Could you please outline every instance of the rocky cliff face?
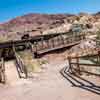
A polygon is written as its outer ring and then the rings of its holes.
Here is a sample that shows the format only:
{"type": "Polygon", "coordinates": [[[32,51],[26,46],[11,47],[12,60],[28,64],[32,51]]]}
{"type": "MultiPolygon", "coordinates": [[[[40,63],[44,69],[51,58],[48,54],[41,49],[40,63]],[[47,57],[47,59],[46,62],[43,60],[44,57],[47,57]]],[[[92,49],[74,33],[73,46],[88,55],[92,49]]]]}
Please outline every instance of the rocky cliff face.
{"type": "Polygon", "coordinates": [[[23,34],[27,34],[27,33],[31,35],[32,36],[42,34],[46,34],[58,32],[66,32],[70,30],[72,30],[70,29],[74,27],[72,26],[76,24],[85,26],[84,30],[87,32],[91,32],[94,33],[99,30],[100,26],[100,13],[98,13],[91,15],[83,13],[81,13],[78,15],[62,14],[49,15],[45,14],[30,14],[19,17],[16,18],[3,24],[0,24],[0,41],[5,40],[20,39],[20,38],[23,34]]]}

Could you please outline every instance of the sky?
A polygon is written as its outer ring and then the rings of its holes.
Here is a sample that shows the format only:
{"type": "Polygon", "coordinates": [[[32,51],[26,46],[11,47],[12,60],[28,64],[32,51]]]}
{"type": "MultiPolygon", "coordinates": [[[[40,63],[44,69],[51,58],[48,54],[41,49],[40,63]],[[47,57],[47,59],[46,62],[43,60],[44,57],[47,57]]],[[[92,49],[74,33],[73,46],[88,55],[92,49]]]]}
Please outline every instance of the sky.
{"type": "Polygon", "coordinates": [[[24,15],[30,13],[46,13],[50,14],[63,13],[78,14],[80,12],[97,13],[96,12],[100,11],[100,0],[0,0],[0,23],[5,22],[14,18],[18,16],[24,15]]]}

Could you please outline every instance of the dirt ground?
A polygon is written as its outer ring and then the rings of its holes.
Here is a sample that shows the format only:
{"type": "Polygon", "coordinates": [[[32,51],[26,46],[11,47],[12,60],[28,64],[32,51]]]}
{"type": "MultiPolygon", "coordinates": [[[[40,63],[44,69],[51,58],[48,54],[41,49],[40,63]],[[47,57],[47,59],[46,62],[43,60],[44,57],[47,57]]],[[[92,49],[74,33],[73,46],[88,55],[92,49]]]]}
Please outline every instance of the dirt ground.
{"type": "Polygon", "coordinates": [[[59,72],[62,68],[66,66],[67,62],[65,61],[53,62],[53,63],[51,62],[42,66],[43,67],[43,71],[38,73],[34,73],[34,78],[32,79],[19,79],[17,76],[16,70],[14,64],[15,63],[11,61],[6,63],[6,67],[7,73],[11,73],[7,76],[7,84],[5,85],[0,85],[0,100],[100,100],[100,95],[98,95],[94,93],[75,87],[72,87],[71,85],[59,72]]]}

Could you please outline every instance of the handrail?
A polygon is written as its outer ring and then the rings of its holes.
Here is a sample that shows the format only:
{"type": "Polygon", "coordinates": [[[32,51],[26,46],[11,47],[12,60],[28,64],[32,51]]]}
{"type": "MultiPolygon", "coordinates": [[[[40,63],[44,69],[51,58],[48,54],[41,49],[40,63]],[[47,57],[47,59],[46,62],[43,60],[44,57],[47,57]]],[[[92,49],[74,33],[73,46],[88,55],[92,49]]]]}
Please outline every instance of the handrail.
{"type": "MultiPolygon", "coordinates": [[[[68,57],[68,62],[69,62],[69,68],[71,70],[72,73],[77,73],[78,72],[79,73],[79,76],[81,72],[88,73],[93,75],[97,75],[96,73],[92,73],[92,72],[85,71],[81,69],[81,64],[82,66],[89,66],[89,69],[91,67],[99,68],[100,67],[100,64],[98,63],[97,64],[93,63],[93,64],[81,63],[79,59],[83,57],[68,57]],[[73,62],[73,58],[76,62],[73,62]],[[74,67],[76,67],[74,68],[74,67]]],[[[85,57],[93,57],[96,56],[97,58],[98,59],[99,56],[99,53],[95,55],[91,55],[91,56],[85,56],[85,57]]],[[[98,74],[100,76],[100,74],[98,74]]],[[[97,60],[98,61],[98,60],[97,60]]]]}
{"type": "MultiPolygon", "coordinates": [[[[51,48],[55,48],[59,46],[64,45],[66,46],[67,44],[74,43],[76,42],[84,39],[84,34],[79,35],[75,36],[77,37],[69,36],[67,38],[63,38],[61,34],[59,41],[58,40],[54,38],[54,40],[52,37],[51,45],[52,43],[52,47],[49,47],[51,48]],[[58,46],[54,44],[56,43],[60,43],[58,46]]],[[[48,49],[50,48],[48,47],[49,48],[44,48],[42,45],[42,48],[38,48],[38,44],[36,44],[36,52],[43,49],[44,51],[44,49],[48,49]]],[[[41,42],[43,42],[42,39],[41,42]]],[[[48,42],[45,43],[48,44],[48,42]]],[[[59,38],[59,37],[58,36],[58,38],[59,38]]]]}
{"type": "Polygon", "coordinates": [[[100,67],[100,64],[89,64],[81,63],[77,63],[71,62],[71,64],[75,65],[80,64],[78,65],[82,65],[86,66],[84,65],[93,67],[95,66],[96,67],[100,67]]]}
{"type": "Polygon", "coordinates": [[[5,67],[4,60],[5,59],[1,58],[1,62],[0,73],[0,82],[5,83],[6,82],[5,73],[5,67]]]}
{"type": "Polygon", "coordinates": [[[24,73],[25,74],[25,78],[29,77],[28,76],[27,69],[23,61],[19,55],[17,53],[14,46],[13,47],[13,52],[14,50],[16,64],[17,66],[16,65],[18,73],[20,78],[22,78],[21,73],[24,73]]]}

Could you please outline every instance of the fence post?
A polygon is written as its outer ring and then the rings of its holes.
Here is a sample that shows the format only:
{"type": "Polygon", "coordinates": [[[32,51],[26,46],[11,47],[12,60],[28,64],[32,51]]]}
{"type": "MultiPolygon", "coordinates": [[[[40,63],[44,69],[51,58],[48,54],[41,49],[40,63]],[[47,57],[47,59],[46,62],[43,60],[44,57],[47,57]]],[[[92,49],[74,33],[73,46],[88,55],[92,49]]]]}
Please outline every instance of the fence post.
{"type": "Polygon", "coordinates": [[[52,46],[55,47],[54,40],[52,37],[52,46]]]}
{"type": "Polygon", "coordinates": [[[64,43],[64,39],[62,35],[60,35],[60,36],[62,43],[63,45],[64,43]]]}
{"type": "Polygon", "coordinates": [[[5,69],[4,60],[5,59],[1,58],[1,62],[0,69],[0,82],[5,83],[6,82],[5,75],[5,69]]]}
{"type": "Polygon", "coordinates": [[[47,44],[47,48],[51,48],[49,46],[49,40],[46,40],[47,44]]]}
{"type": "Polygon", "coordinates": [[[97,62],[99,62],[100,60],[100,51],[98,51],[97,62]]]}
{"type": "Polygon", "coordinates": [[[69,62],[68,66],[69,64],[69,69],[71,70],[68,70],[72,73],[73,73],[72,70],[71,58],[72,57],[68,57],[68,64],[69,62]]]}
{"type": "Polygon", "coordinates": [[[58,35],[57,37],[57,46],[61,45],[60,44],[60,40],[58,35]]]}
{"type": "Polygon", "coordinates": [[[30,51],[33,52],[33,47],[31,42],[29,42],[30,51]]]}
{"type": "Polygon", "coordinates": [[[80,58],[76,57],[77,66],[78,70],[78,74],[80,75],[80,68],[79,63],[79,59],[80,58]]]}

